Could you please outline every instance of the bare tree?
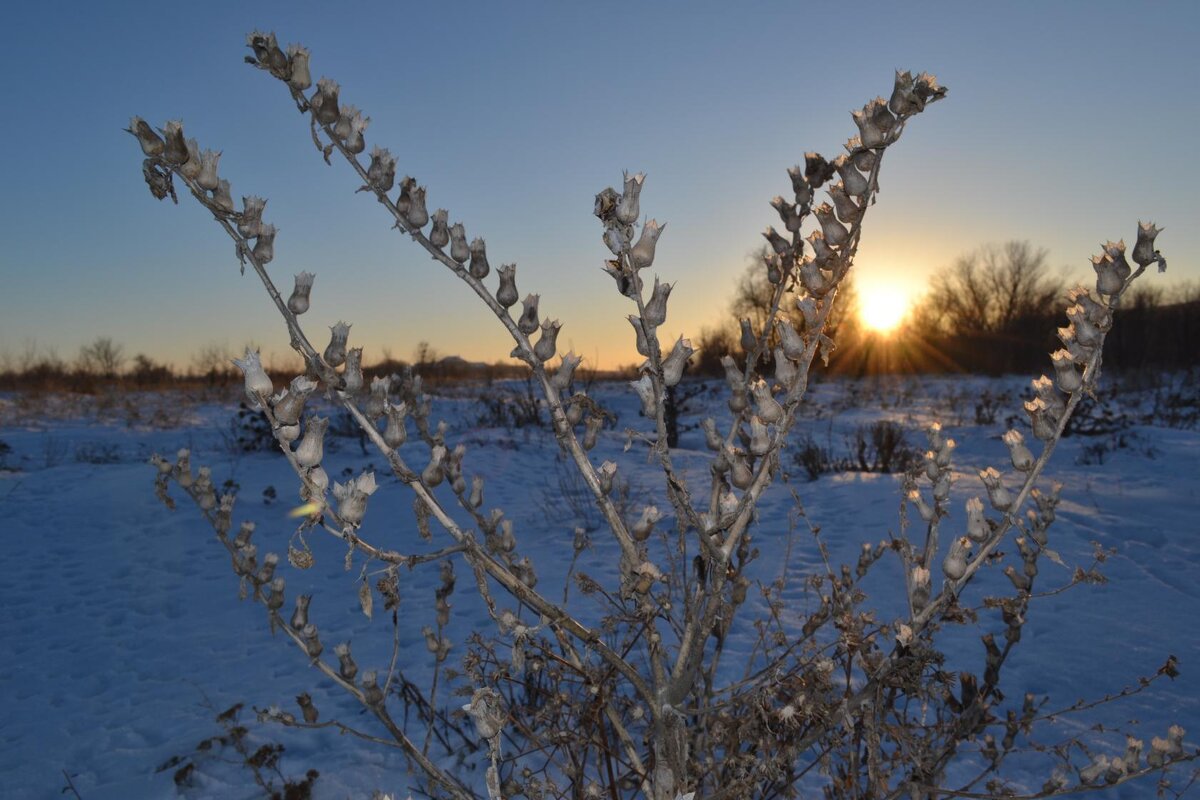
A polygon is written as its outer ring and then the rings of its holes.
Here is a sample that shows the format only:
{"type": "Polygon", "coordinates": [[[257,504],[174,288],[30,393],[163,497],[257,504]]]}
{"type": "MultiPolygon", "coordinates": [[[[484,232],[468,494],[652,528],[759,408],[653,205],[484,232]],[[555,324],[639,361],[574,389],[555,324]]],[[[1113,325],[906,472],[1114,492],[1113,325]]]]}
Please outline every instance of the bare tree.
{"type": "Polygon", "coordinates": [[[931,331],[952,334],[1010,334],[1029,327],[1025,323],[1050,317],[1061,303],[1066,287],[1062,278],[1051,275],[1045,248],[1035,248],[1027,241],[1013,240],[1000,245],[991,244],[960,257],[952,266],[935,275],[925,301],[916,305],[924,315],[924,323],[932,326],[931,331]]]}
{"type": "Polygon", "coordinates": [[[123,346],[117,343],[111,337],[98,337],[90,344],[86,345],[81,348],[78,361],[82,371],[108,378],[115,377],[121,370],[122,366],[126,360],[123,346]]]}

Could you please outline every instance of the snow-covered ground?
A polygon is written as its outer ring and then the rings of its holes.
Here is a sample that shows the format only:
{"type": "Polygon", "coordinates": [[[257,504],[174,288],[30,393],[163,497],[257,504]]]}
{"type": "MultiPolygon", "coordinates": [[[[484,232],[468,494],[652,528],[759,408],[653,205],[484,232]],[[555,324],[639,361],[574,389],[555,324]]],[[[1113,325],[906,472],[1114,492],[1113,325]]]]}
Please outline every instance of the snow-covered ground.
{"type": "MultiPolygon", "coordinates": [[[[62,398],[0,398],[0,440],[11,448],[0,463],[0,608],[0,795],[13,799],[59,797],[67,772],[83,800],[174,797],[173,770],[154,771],[172,757],[193,755],[198,742],[221,732],[215,714],[238,702],[296,710],[294,696],[308,691],[323,717],[359,721],[359,712],[286,641],[269,636],[262,607],[240,600],[227,555],[185,496],[172,514],[154,498],[149,454],[191,448],[194,465],[211,465],[217,484],[229,478],[240,487],[234,521],[254,520],[259,552],[286,552],[297,485],[284,459],[273,453],[239,454],[231,447],[227,428],[237,406],[230,398],[147,395],[144,401],[74,404],[62,398]]],[[[1055,708],[1118,690],[1177,655],[1183,675],[1128,700],[1092,710],[1079,723],[1125,724],[1132,719],[1147,742],[1174,722],[1200,732],[1200,431],[1137,424],[1099,466],[1084,449],[1110,437],[1065,439],[1046,474],[1066,484],[1050,544],[1067,566],[1042,561],[1041,589],[1068,583],[1074,565],[1089,566],[1096,544],[1117,551],[1103,566],[1107,585],[1083,585],[1033,604],[1022,642],[1005,668],[1002,686],[1010,696],[1049,695],[1055,708]]],[[[1008,417],[1019,418],[1024,379],[916,378],[816,384],[810,409],[796,432],[837,451],[854,426],[885,417],[907,426],[909,442],[924,450],[920,427],[939,417],[958,443],[952,526],[962,526],[962,501],[982,491],[974,472],[988,465],[1006,466],[1008,452],[999,439],[1008,417]],[[976,424],[976,406],[983,396],[998,398],[995,422],[976,424]]],[[[571,554],[575,504],[565,499],[554,439],[544,430],[479,427],[481,387],[458,387],[448,396],[435,396],[434,417],[450,423],[449,441],[467,444],[466,473],[487,476],[485,508],[501,507],[514,523],[519,547],[538,567],[541,588],[561,586],[571,554]]],[[[246,713],[254,744],[277,740],[287,747],[282,770],[293,777],[317,768],[316,798],[368,797],[374,788],[404,796],[413,786],[397,753],[324,730],[313,732],[259,725],[246,713]]],[[[791,479],[836,561],[854,564],[861,544],[898,532],[899,476],[840,472],[809,483],[798,466],[791,479]]],[[[360,667],[384,669],[391,653],[390,627],[380,614],[369,623],[357,608],[359,563],[344,572],[344,550],[326,535],[311,535],[316,567],[302,573],[283,563],[289,594],[309,592],[326,647],[350,638],[360,667]]],[[[603,435],[592,457],[617,461],[630,486],[633,509],[661,495],[661,478],[637,445],[625,453],[625,427],[646,428],[628,386],[600,384],[591,393],[621,420],[603,435]]],[[[420,628],[432,623],[436,566],[401,576],[401,663],[412,682],[426,687],[432,672],[420,628]]],[[[370,501],[364,534],[400,550],[417,541],[408,493],[378,472],[384,487],[370,501]]],[[[757,577],[770,581],[784,568],[791,579],[788,600],[799,614],[810,602],[800,578],[819,563],[805,536],[797,536],[789,561],[767,556],[756,562],[757,577]]],[[[189,797],[261,797],[246,771],[200,759],[189,797]]],[[[754,543],[765,553],[782,552],[793,502],[786,487],[775,485],[762,502],[754,543]]],[[[469,630],[493,628],[461,567],[449,637],[460,644],[469,630]]],[[[942,636],[952,662],[980,670],[979,628],[968,626],[942,636]]],[[[579,568],[603,582],[616,580],[615,548],[598,531],[579,568]]],[[[898,569],[885,563],[868,588],[886,618],[900,608],[898,569]]],[[[325,462],[331,477],[381,461],[343,438],[325,462]]],[[[698,481],[710,459],[699,430],[685,433],[675,458],[698,481]]],[[[725,658],[737,668],[752,645],[753,601],[742,612],[743,634],[730,637],[725,658]]],[[[698,394],[685,423],[723,412],[724,390],[698,394]]],[[[967,595],[977,602],[989,588],[1012,590],[997,570],[988,570],[967,595]]],[[[1120,787],[1118,797],[1148,797],[1149,785],[1120,787]]],[[[402,451],[418,467],[426,462],[419,444],[402,451]]]]}

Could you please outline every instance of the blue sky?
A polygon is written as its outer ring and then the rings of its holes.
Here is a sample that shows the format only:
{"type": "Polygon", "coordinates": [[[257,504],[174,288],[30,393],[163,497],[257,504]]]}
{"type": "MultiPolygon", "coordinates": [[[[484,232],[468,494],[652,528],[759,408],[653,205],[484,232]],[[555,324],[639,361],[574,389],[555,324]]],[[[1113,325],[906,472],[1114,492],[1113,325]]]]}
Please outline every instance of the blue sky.
{"type": "Polygon", "coordinates": [[[859,284],[917,294],[930,272],[983,243],[1022,237],[1049,249],[1052,261],[1083,277],[1099,241],[1133,236],[1139,218],[1167,228],[1158,241],[1172,264],[1166,281],[1200,279],[1200,169],[1192,152],[1200,120],[1200,3],[566,3],[44,3],[7,8],[0,43],[10,120],[0,134],[6,157],[0,199],[0,351],[18,352],[34,341],[68,358],[97,334],[111,336],[133,351],[182,365],[205,343],[256,344],[284,355],[287,335],[255,278],[239,276],[230,241],[194,202],[159,204],[144,189],[137,143],[121,130],[133,113],[158,123],[178,117],[203,146],[225,151],[220,167],[235,193],[269,197],[266,218],[280,228],[272,272],[286,287],[302,268],[317,273],[313,310],[304,319],[315,339],[338,318],[349,321],[369,363],[387,350],[407,358],[420,338],[444,352],[493,361],[511,350],[495,321],[463,285],[396,233],[344,164],[324,165],[281,84],[242,63],[245,33],[259,27],[311,48],[314,76],[329,75],[372,120],[366,140],[391,148],[402,171],[429,185],[429,202],[486,239],[492,264],[517,261],[519,290],[541,294],[543,312],[565,322],[559,341],[604,367],[634,359],[627,304],[599,268],[606,253],[592,209],[592,196],[629,169],[647,172],[642,213],[667,222],[654,270],[677,284],[663,336],[696,332],[724,315],[730,290],[774,214],[766,202],[789,189],[785,169],[813,149],[834,156],[855,129],[848,112],[890,89],[895,67],[932,71],[951,94],[914,121],[884,162],[880,200],[869,216],[858,261],[859,284]]]}

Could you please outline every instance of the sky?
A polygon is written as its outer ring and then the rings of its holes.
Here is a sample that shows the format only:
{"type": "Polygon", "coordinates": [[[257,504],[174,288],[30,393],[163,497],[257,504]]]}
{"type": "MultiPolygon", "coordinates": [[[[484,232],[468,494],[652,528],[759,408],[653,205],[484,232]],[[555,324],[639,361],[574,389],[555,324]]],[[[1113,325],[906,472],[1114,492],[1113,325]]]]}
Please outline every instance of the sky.
{"type": "Polygon", "coordinates": [[[1100,242],[1123,237],[1132,245],[1138,220],[1156,221],[1171,271],[1145,279],[1166,284],[1200,278],[1200,175],[1193,138],[1200,125],[1200,4],[1080,2],[943,3],[571,2],[303,3],[22,3],[5,9],[0,42],[11,119],[0,131],[5,160],[0,192],[0,354],[40,348],[70,359],[95,336],[111,336],[127,350],[184,367],[202,346],[255,344],[279,358],[289,353],[286,330],[256,278],[240,275],[231,242],[196,202],[158,203],[144,187],[137,141],[122,131],[135,113],[158,125],[175,118],[205,147],[222,150],[221,169],[235,195],[268,197],[265,219],[279,228],[271,274],[286,290],[301,269],[317,273],[312,309],[302,320],[318,343],[337,320],[352,322],[351,344],[364,345],[367,364],[386,355],[408,359],[421,339],[442,353],[489,361],[506,358],[513,344],[470,290],[398,232],[344,163],[325,166],[282,84],[243,63],[246,33],[261,28],[312,50],[313,74],[338,80],[343,103],[358,105],[372,120],[365,138],[398,156],[398,170],[428,186],[428,202],[486,240],[491,263],[517,262],[517,288],[540,295],[542,314],[563,321],[559,342],[602,369],[635,360],[629,304],[600,269],[606,255],[592,197],[630,170],[646,172],[642,214],[668,223],[652,271],[675,284],[662,339],[694,334],[726,317],[730,292],[775,215],[767,202],[791,188],[785,171],[811,149],[834,157],[856,129],[848,112],[891,90],[895,68],[933,72],[950,94],[912,122],[884,160],[878,204],[868,212],[856,269],[859,287],[917,297],[933,272],[983,244],[1023,238],[1049,250],[1051,263],[1084,279],[1100,242]]]}

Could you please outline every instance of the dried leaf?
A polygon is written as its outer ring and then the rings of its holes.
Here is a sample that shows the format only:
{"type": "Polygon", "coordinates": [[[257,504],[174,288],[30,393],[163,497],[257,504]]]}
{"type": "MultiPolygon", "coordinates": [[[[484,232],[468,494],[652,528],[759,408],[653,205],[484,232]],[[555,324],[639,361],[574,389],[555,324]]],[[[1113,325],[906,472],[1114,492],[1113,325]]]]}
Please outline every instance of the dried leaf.
{"type": "Polygon", "coordinates": [[[359,589],[358,596],[361,608],[365,616],[371,620],[373,613],[373,596],[368,582],[364,580],[361,584],[359,589]]]}
{"type": "Polygon", "coordinates": [[[1054,550],[1047,548],[1042,548],[1042,554],[1058,565],[1066,567],[1067,566],[1059,554],[1054,550]]]}

